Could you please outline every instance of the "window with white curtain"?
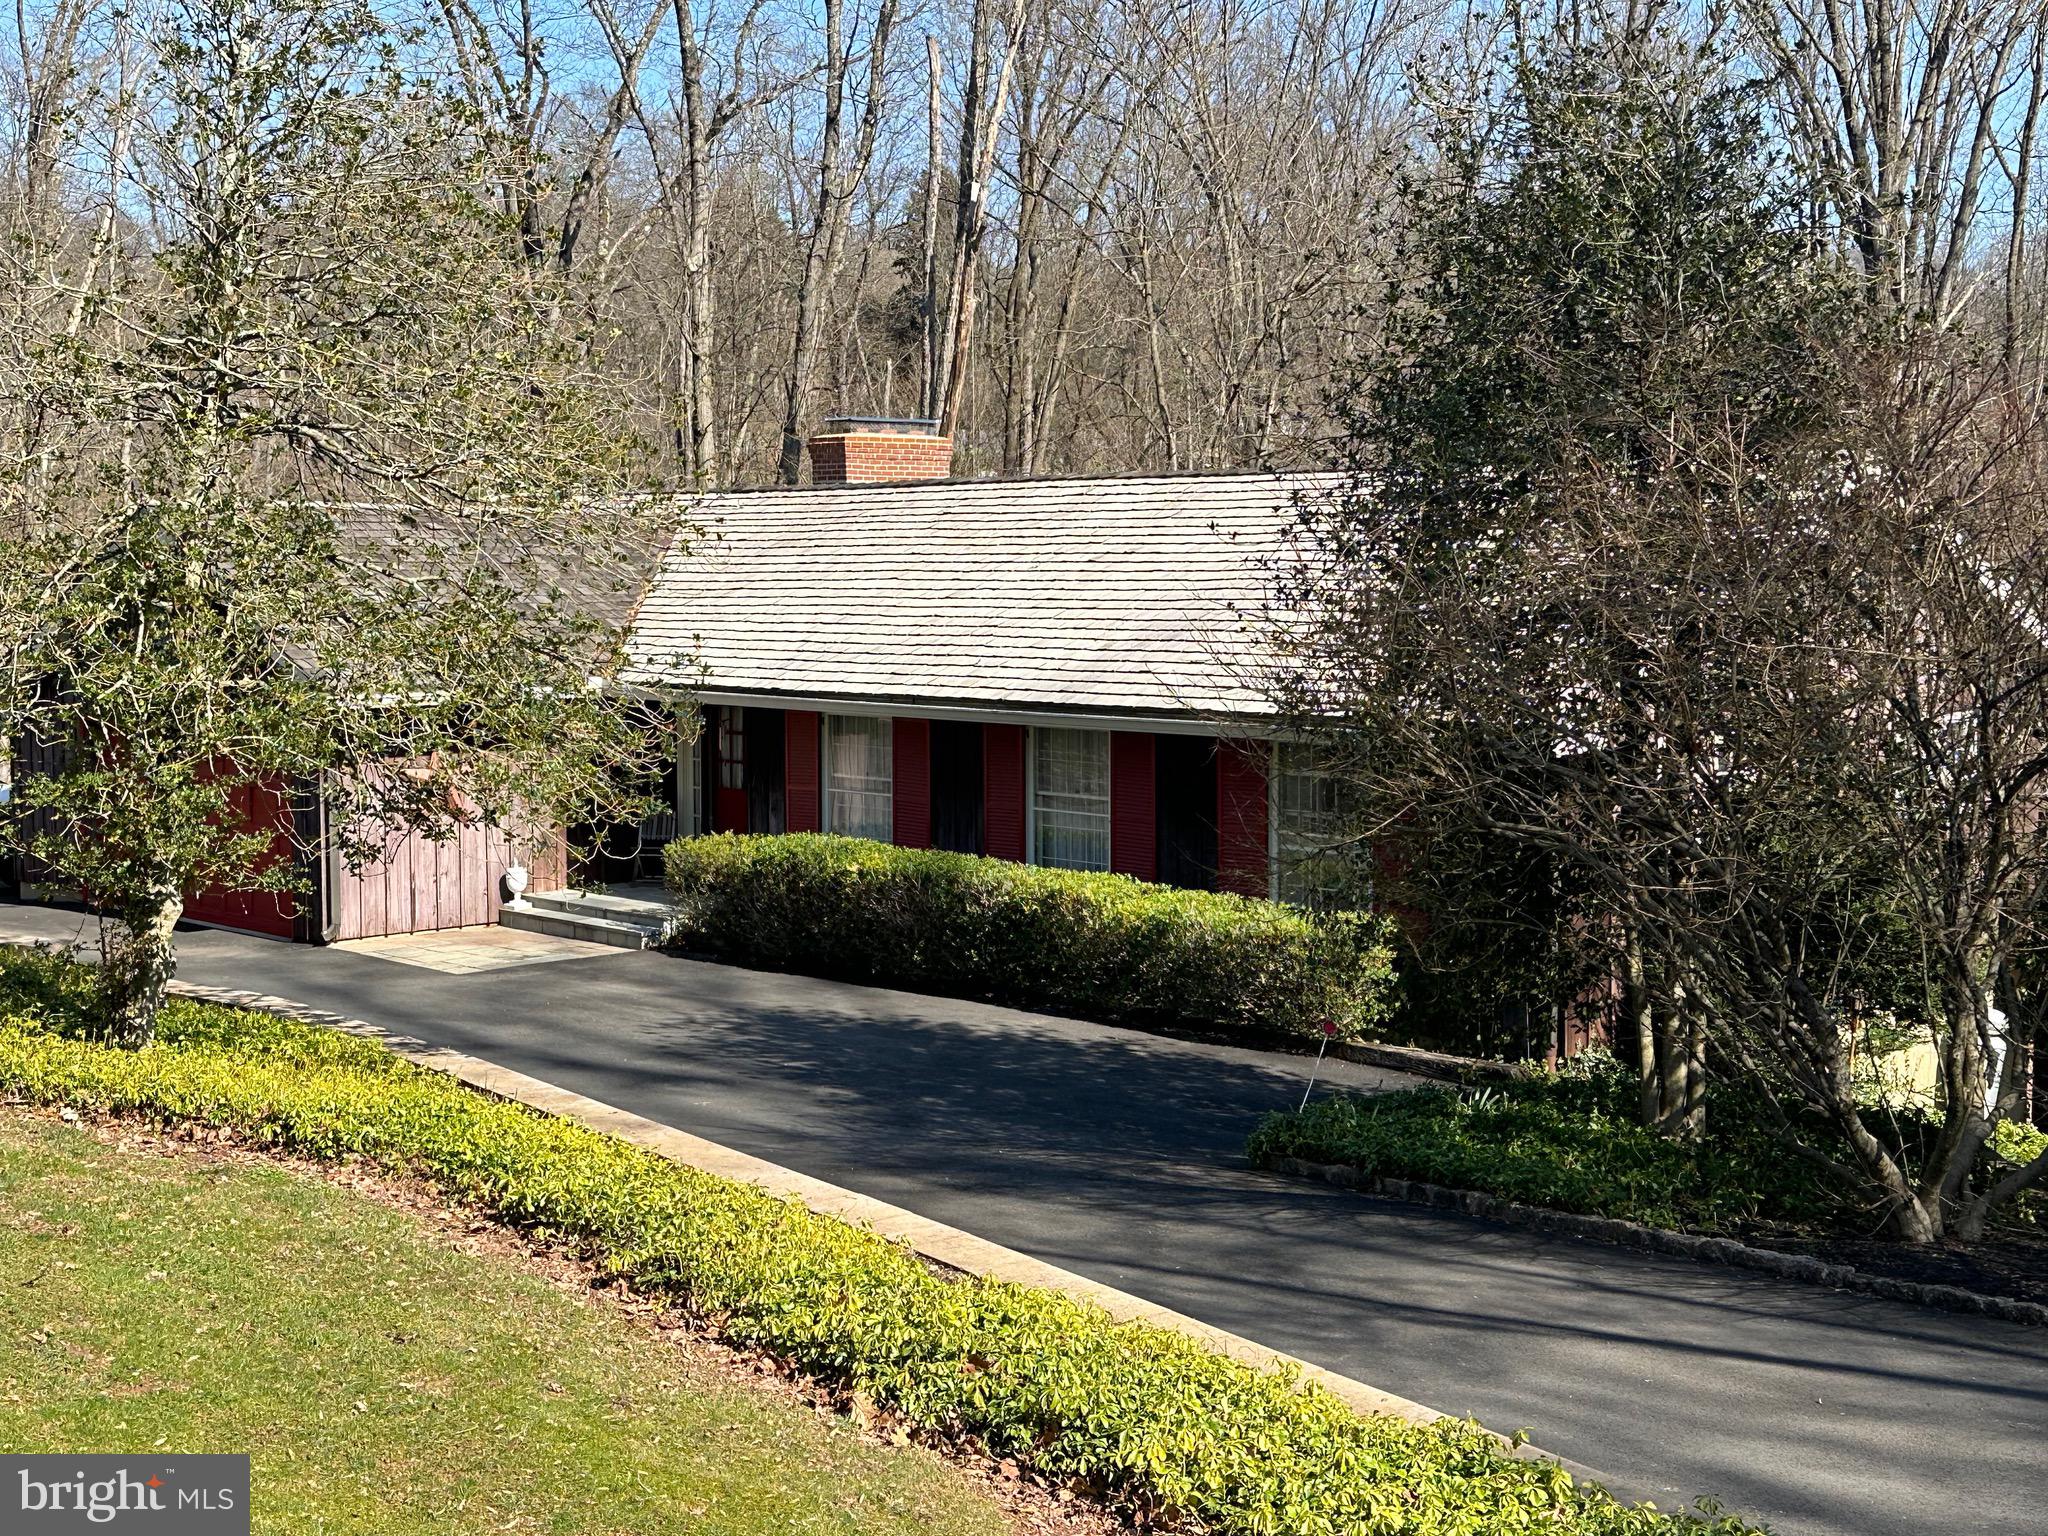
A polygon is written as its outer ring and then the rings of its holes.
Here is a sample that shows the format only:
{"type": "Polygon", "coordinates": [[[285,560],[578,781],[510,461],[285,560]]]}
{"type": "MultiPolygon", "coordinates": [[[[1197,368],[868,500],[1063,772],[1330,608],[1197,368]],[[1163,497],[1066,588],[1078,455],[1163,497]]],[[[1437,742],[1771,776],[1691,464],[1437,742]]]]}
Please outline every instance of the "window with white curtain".
{"type": "Polygon", "coordinates": [[[827,831],[888,842],[893,832],[893,793],[891,720],[881,717],[828,716],[826,722],[824,755],[827,831]]]}
{"type": "Polygon", "coordinates": [[[1299,743],[1280,743],[1274,789],[1280,899],[1313,909],[1330,905],[1341,896],[1347,873],[1338,781],[1322,771],[1311,748],[1299,743]]]}
{"type": "Polygon", "coordinates": [[[719,706],[717,713],[717,744],[721,789],[741,789],[745,787],[744,761],[745,757],[744,726],[744,711],[737,706],[719,706]]]}
{"type": "Polygon", "coordinates": [[[1033,791],[1034,860],[1039,865],[1082,870],[1107,870],[1110,865],[1110,791],[1109,732],[1092,730],[1043,728],[1034,730],[1033,791]]]}

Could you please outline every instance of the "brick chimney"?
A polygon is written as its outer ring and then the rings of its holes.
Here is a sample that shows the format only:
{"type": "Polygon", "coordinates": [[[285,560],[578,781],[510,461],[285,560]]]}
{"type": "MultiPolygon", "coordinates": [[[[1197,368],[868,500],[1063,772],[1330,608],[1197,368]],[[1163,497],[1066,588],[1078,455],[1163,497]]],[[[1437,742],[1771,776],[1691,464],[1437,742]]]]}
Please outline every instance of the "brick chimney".
{"type": "Polygon", "coordinates": [[[938,435],[935,420],[844,416],[826,418],[821,432],[810,439],[808,447],[813,485],[846,484],[946,479],[951,472],[952,440],[938,435]]]}

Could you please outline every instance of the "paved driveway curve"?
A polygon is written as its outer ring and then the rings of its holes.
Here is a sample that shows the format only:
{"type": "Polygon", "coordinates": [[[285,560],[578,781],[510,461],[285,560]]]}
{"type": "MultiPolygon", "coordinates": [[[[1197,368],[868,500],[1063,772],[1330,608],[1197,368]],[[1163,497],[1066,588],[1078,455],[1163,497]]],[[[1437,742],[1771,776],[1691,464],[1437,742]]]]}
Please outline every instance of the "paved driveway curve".
{"type": "MultiPolygon", "coordinates": [[[[1242,1140],[1260,1114],[1299,1098],[1306,1061],[1181,1042],[997,1008],[632,953],[453,977],[362,955],[196,931],[181,938],[182,975],[201,984],[258,989],[367,1019],[494,1061],[977,1233],[1445,1411],[1468,1414],[1605,1472],[1616,1491],[1671,1507],[1704,1492],[1782,1532],[1873,1536],[2039,1536],[2048,1530],[2048,1333],[1518,1230],[1256,1175],[1242,1165],[1242,1140]]],[[[74,934],[77,914],[0,908],[0,930],[74,934]]],[[[1374,1073],[1340,1065],[1336,1077],[1366,1087],[1374,1073]]]]}

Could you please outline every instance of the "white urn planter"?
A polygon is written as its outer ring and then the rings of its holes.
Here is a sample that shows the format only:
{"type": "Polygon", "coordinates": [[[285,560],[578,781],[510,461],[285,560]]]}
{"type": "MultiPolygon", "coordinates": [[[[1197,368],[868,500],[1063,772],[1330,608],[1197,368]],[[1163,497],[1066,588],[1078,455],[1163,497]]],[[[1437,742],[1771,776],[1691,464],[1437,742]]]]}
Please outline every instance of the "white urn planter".
{"type": "Polygon", "coordinates": [[[530,878],[529,872],[523,865],[513,864],[504,869],[502,880],[507,899],[505,904],[514,910],[527,910],[528,904],[524,899],[524,893],[528,886],[530,878]]]}

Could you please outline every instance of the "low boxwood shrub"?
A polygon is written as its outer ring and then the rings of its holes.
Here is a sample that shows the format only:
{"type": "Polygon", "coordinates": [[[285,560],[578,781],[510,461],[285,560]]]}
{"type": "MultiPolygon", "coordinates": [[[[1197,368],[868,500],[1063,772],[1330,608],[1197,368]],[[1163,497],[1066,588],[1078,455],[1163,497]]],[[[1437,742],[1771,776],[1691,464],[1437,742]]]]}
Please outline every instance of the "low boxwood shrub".
{"type": "Polygon", "coordinates": [[[1371,1035],[1391,1010],[1393,990],[1392,948],[1386,919],[1362,913],[1309,914],[1274,902],[1155,885],[1117,875],[1073,872],[835,835],[717,835],[673,841],[666,849],[666,872],[679,941],[738,963],[1057,1010],[1108,1022],[1221,1029],[1252,1034],[1314,1036],[1327,1018],[1349,1039],[1371,1035]]]}
{"type": "Polygon", "coordinates": [[[1351,1166],[1373,1175],[1425,1181],[1573,1213],[1614,1217],[1666,1228],[1730,1235],[1775,1227],[1802,1230],[1830,1224],[1844,1213],[1813,1165],[1784,1151],[1758,1116],[1747,1114],[1733,1091],[1721,1094],[1710,1108],[1707,1135],[1695,1144],[1676,1143],[1638,1124],[1633,1112],[1635,1079],[1612,1064],[1599,1064],[1480,1086],[1427,1088],[1370,1097],[1339,1095],[1312,1102],[1303,1112],[1270,1115],[1255,1129],[1248,1148],[1252,1161],[1267,1166],[1280,1157],[1351,1166]]]}
{"type": "MultiPolygon", "coordinates": [[[[1433,1087],[1367,1097],[1336,1095],[1262,1121],[1248,1142],[1250,1160],[1265,1167],[1282,1158],[1354,1167],[1375,1176],[1410,1179],[1487,1193],[1530,1205],[1696,1233],[1739,1237],[1869,1235],[1873,1214],[1809,1160],[1787,1150],[1760,1104],[1738,1081],[1719,1084],[1710,1098],[1706,1133],[1694,1143],[1674,1142],[1637,1123],[1635,1076],[1608,1057],[1595,1056],[1558,1071],[1463,1087],[1433,1087]]],[[[2028,1161],[2048,1142],[2048,1135],[2010,1120],[1999,1124],[1982,1178],[1993,1179],[2028,1161]]],[[[2005,1207],[1996,1220],[2028,1226],[2048,1225],[2048,1194],[2030,1190],[2005,1207]]],[[[1896,1110],[1891,1128],[1908,1137],[1932,1137],[1934,1122],[1896,1110]]],[[[1802,1128],[1810,1143],[1828,1147],[1836,1133],[1815,1117],[1802,1128]]]]}
{"type": "Polygon", "coordinates": [[[1474,1424],[1356,1416],[1331,1394],[1288,1373],[1250,1368],[1179,1334],[1113,1318],[1064,1295],[989,1280],[941,1278],[902,1246],[758,1190],[682,1167],[612,1137],[478,1093],[397,1058],[375,1043],[268,1015],[178,1000],[164,1008],[157,1044],[133,1052],[83,1038],[84,991],[68,964],[16,952],[0,956],[0,1087],[17,1099],[217,1128],[314,1158],[356,1158],[432,1181],[450,1194],[575,1249],[638,1286],[666,1294],[734,1344],[763,1350],[943,1433],[978,1436],[990,1451],[1215,1532],[1247,1536],[1479,1536],[1483,1533],[1631,1536],[1687,1531],[1739,1536],[1750,1529],[1732,1518],[1630,1507],[1554,1465],[1512,1457],[1474,1424]]]}

